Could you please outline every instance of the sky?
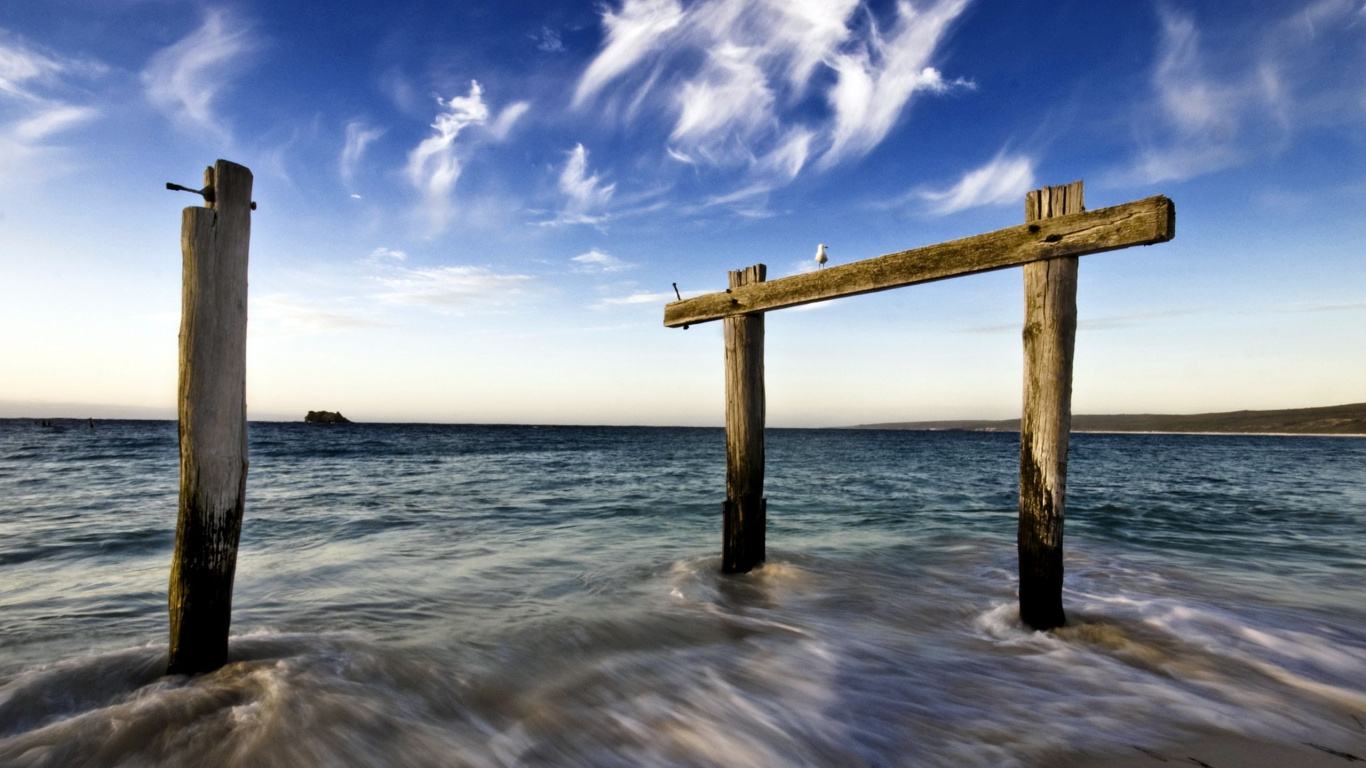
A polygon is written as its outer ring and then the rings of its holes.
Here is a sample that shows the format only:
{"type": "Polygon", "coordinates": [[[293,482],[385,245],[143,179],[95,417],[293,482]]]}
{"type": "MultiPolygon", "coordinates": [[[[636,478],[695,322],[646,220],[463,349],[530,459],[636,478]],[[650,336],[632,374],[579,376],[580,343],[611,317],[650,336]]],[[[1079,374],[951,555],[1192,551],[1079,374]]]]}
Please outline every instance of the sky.
{"type": "MultiPolygon", "coordinates": [[[[179,212],[195,198],[165,189],[166,181],[198,187],[204,167],[223,157],[254,172],[247,377],[250,418],[296,420],[309,410],[338,410],[356,421],[718,425],[724,422],[721,324],[663,329],[665,302],[726,287],[726,271],[764,262],[770,279],[809,270],[820,242],[835,265],[1020,224],[1027,190],[1084,179],[1088,209],[1166,194],[1178,208],[1175,241],[1081,259],[1073,406],[1076,413],[1195,412],[1366,402],[1366,7],[1363,0],[1037,3],[1008,0],[608,0],[604,2],[183,2],[176,0],[23,0],[0,4],[0,416],[174,417],[180,298],[179,212]]],[[[784,427],[1019,415],[1021,392],[1022,279],[1019,268],[767,313],[767,424],[784,427]]]]}

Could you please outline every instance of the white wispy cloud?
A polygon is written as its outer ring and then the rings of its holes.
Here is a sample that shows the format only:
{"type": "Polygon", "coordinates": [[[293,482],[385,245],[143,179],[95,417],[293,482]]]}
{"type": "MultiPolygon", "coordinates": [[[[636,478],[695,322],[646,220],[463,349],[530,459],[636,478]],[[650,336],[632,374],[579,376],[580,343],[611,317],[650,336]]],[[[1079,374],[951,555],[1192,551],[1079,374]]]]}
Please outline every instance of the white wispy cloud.
{"type": "MultiPolygon", "coordinates": [[[[676,301],[678,297],[672,291],[660,292],[646,292],[638,291],[624,296],[610,297],[604,297],[589,307],[594,310],[602,311],[626,307],[642,307],[648,305],[661,305],[676,301]]],[[[680,295],[684,298],[692,298],[714,291],[704,290],[698,291],[683,291],[680,295]]]]}
{"type": "Polygon", "coordinates": [[[560,34],[556,31],[548,27],[543,27],[540,35],[531,35],[532,39],[537,40],[537,48],[543,52],[552,53],[561,53],[565,51],[565,47],[560,34]]]}
{"type": "Polygon", "coordinates": [[[215,112],[215,104],[223,90],[243,73],[249,54],[258,47],[249,28],[222,9],[211,9],[206,12],[203,24],[192,33],[154,55],[141,75],[148,99],[181,125],[206,132],[220,139],[226,139],[230,132],[224,119],[215,112]]]}
{"type": "Polygon", "coordinates": [[[91,107],[48,103],[41,108],[12,124],[12,136],[24,142],[35,142],[92,119],[98,115],[98,110],[91,107]]]}
{"type": "Polygon", "coordinates": [[[489,128],[489,134],[494,141],[503,141],[519,121],[530,110],[530,102],[520,101],[509,105],[502,110],[489,128]]]}
{"type": "Polygon", "coordinates": [[[1161,31],[1147,99],[1136,105],[1136,154],[1130,166],[1116,174],[1120,182],[1145,184],[1182,180],[1228,168],[1278,153],[1305,127],[1361,119],[1366,107],[1348,96],[1362,90],[1366,28],[1350,23],[1358,8],[1352,0],[1321,0],[1297,8],[1289,15],[1252,25],[1253,31],[1208,48],[1194,15],[1164,5],[1157,7],[1161,31]]]}
{"type": "Polygon", "coordinates": [[[108,69],[97,62],[71,58],[40,49],[0,29],[0,188],[21,181],[31,184],[39,179],[67,171],[68,160],[64,148],[52,141],[60,134],[95,119],[101,114],[97,107],[76,102],[90,97],[70,85],[72,81],[87,80],[104,74],[108,69]]]}
{"type": "Polygon", "coordinates": [[[672,292],[651,293],[645,292],[637,292],[621,297],[608,297],[600,300],[592,307],[596,309],[606,309],[614,307],[644,304],[662,304],[677,300],[672,292]]]}
{"type": "Polygon", "coordinates": [[[752,196],[789,182],[813,159],[825,168],[867,154],[886,137],[916,92],[940,93],[972,84],[963,78],[947,79],[931,65],[951,25],[964,11],[970,0],[929,0],[918,5],[902,0],[891,9],[892,23],[885,34],[870,7],[861,0],[699,0],[686,6],[675,0],[625,0],[603,12],[604,42],[602,48],[580,77],[572,103],[579,108],[599,102],[605,114],[629,119],[648,101],[673,118],[665,149],[669,157],[694,165],[745,171],[736,199],[752,196]],[[829,106],[822,114],[812,115],[807,102],[814,92],[829,106]]]}
{"type": "Polygon", "coordinates": [[[69,69],[68,65],[54,57],[38,51],[7,34],[0,28],[0,93],[10,97],[31,101],[40,100],[39,96],[32,90],[34,85],[50,85],[69,69]]]}
{"type": "Polygon", "coordinates": [[[361,120],[350,120],[345,127],[345,144],[339,158],[339,173],[344,182],[349,184],[353,178],[356,170],[368,146],[386,133],[385,129],[371,127],[361,120]]]}
{"type": "Polygon", "coordinates": [[[407,257],[407,253],[401,250],[396,250],[385,247],[378,247],[372,251],[365,260],[371,263],[388,263],[405,261],[407,257]]]}
{"type": "Polygon", "coordinates": [[[576,264],[579,271],[590,272],[616,272],[628,269],[634,265],[596,249],[592,249],[586,253],[570,258],[576,264]]]}
{"type": "Polygon", "coordinates": [[[545,225],[578,224],[599,224],[607,219],[604,209],[611,199],[615,189],[615,183],[604,183],[600,176],[588,170],[588,153],[582,144],[578,144],[568,152],[566,162],[558,178],[558,188],[566,199],[564,206],[553,219],[541,223],[545,225]]]}
{"type": "Polygon", "coordinates": [[[251,298],[249,311],[254,327],[259,323],[268,331],[282,331],[290,333],[309,333],[383,326],[384,322],[374,313],[347,307],[329,306],[319,301],[281,293],[251,298]]]}
{"type": "Polygon", "coordinates": [[[490,112],[482,97],[482,89],[477,81],[472,81],[468,95],[447,100],[437,97],[438,104],[444,109],[437,116],[432,126],[434,134],[421,142],[409,155],[407,174],[414,187],[423,195],[432,231],[436,232],[443,228],[449,212],[450,194],[462,171],[462,162],[456,142],[461,133],[471,125],[483,124],[488,120],[490,112]]]}
{"type": "Polygon", "coordinates": [[[575,92],[573,103],[577,107],[660,48],[666,34],[681,25],[684,19],[683,8],[677,0],[624,0],[620,9],[614,12],[609,8],[604,10],[602,23],[606,31],[606,39],[602,49],[582,75],[575,92]]]}
{"type": "Polygon", "coordinates": [[[476,81],[472,81],[467,96],[436,99],[441,109],[431,126],[433,134],[421,142],[409,155],[406,172],[411,183],[423,198],[423,214],[428,221],[430,234],[436,234],[443,230],[452,210],[452,192],[471,153],[480,145],[504,140],[508,133],[529,108],[529,102],[516,102],[505,107],[496,119],[490,124],[492,112],[484,100],[482,86],[476,81]],[[473,139],[466,135],[476,127],[484,130],[473,132],[473,139]]]}
{"type": "Polygon", "coordinates": [[[946,81],[940,72],[929,64],[950,25],[966,8],[968,0],[943,0],[918,10],[904,0],[897,5],[897,19],[890,33],[884,36],[873,25],[865,44],[850,52],[834,53],[832,67],[838,74],[837,82],[826,96],[835,112],[831,142],[822,159],[822,164],[828,166],[850,158],[864,155],[883,140],[914,93],[921,90],[940,94],[954,87],[972,87],[972,82],[962,78],[946,81]]]}
{"type": "MultiPolygon", "coordinates": [[[[800,173],[810,155],[814,133],[801,127],[794,127],[764,156],[757,158],[749,170],[745,183],[732,191],[712,196],[705,201],[705,205],[723,205],[739,203],[765,194],[792,181],[800,173]]],[[[738,208],[736,212],[753,217],[764,217],[771,214],[761,205],[738,208]]]]}
{"type": "Polygon", "coordinates": [[[523,297],[536,283],[535,278],[529,275],[501,273],[485,268],[469,266],[448,266],[415,269],[395,268],[391,273],[377,278],[386,290],[378,295],[379,299],[389,304],[421,305],[459,314],[478,309],[494,308],[510,304],[523,297]]]}
{"type": "Polygon", "coordinates": [[[1239,133],[1242,111],[1271,93],[1262,93],[1248,82],[1216,81],[1206,73],[1198,29],[1192,16],[1159,6],[1162,33],[1158,57],[1152,76],[1153,97],[1163,124],[1160,128],[1161,137],[1146,141],[1130,174],[1140,183],[1154,183],[1169,180],[1179,180],[1226,168],[1239,162],[1239,133]]]}
{"type": "Polygon", "coordinates": [[[944,215],[979,206],[1020,204],[1026,192],[1033,188],[1035,179],[1033,158],[1021,155],[1006,155],[1003,151],[985,165],[965,173],[957,183],[947,189],[922,191],[916,194],[928,204],[929,209],[933,214],[944,215]]]}

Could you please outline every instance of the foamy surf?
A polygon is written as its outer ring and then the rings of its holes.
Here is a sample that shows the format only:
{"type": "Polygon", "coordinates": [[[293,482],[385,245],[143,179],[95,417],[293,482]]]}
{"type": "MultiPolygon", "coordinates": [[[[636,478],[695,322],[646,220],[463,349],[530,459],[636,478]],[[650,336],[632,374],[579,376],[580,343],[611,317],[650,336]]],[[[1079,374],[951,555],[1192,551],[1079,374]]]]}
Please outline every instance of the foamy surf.
{"type": "Polygon", "coordinates": [[[1,447],[0,483],[0,766],[378,766],[1059,766],[1146,749],[1182,761],[1170,745],[1220,734],[1305,750],[1304,741],[1352,755],[1366,754],[1366,618],[1360,554],[1341,543],[1362,540],[1360,472],[1366,448],[1321,440],[1248,455],[1247,441],[1076,435],[1069,487],[1066,627],[1050,634],[1027,631],[1015,611],[1014,490],[1019,445],[1007,436],[778,432],[770,437],[769,561],[746,576],[720,575],[716,431],[365,427],[328,434],[254,425],[252,481],[237,584],[230,665],[200,678],[164,677],[165,582],[175,501],[175,430],[134,425],[46,438],[70,443],[1,447]],[[1325,502],[1304,487],[1345,488],[1325,502]]]}

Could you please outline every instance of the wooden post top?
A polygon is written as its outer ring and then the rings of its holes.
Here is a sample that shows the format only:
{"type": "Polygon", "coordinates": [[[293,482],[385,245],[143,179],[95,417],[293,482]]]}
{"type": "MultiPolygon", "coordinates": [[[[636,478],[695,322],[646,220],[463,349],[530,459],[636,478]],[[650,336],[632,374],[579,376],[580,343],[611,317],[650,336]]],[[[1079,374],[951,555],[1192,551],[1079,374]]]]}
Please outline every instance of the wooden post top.
{"type": "Polygon", "coordinates": [[[1084,184],[1081,179],[1065,185],[1044,187],[1027,193],[1025,199],[1025,219],[1027,223],[1072,213],[1080,213],[1085,211],[1084,196],[1084,184]]]}
{"type": "Polygon", "coordinates": [[[760,263],[738,270],[732,270],[728,272],[729,286],[732,289],[747,285],[766,281],[766,264],[760,263]]]}

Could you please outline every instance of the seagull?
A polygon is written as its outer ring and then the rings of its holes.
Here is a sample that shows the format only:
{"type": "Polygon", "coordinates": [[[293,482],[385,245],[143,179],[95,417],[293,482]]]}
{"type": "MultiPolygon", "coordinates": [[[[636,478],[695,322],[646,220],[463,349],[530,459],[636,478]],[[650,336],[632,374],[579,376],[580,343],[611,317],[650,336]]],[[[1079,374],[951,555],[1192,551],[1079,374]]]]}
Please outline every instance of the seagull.
{"type": "Polygon", "coordinates": [[[825,244],[819,244],[818,247],[815,258],[818,268],[822,268],[828,260],[825,244]]]}

